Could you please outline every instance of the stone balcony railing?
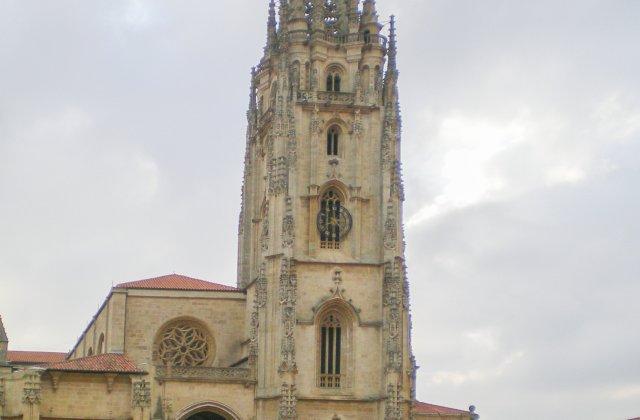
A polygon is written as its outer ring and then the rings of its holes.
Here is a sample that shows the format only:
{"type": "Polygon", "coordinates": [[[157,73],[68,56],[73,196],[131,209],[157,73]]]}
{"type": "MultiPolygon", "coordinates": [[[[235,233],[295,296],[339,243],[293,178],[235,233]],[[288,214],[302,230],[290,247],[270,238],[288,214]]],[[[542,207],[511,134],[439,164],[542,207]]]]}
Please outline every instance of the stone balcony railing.
{"type": "Polygon", "coordinates": [[[319,91],[314,94],[312,91],[298,91],[297,96],[298,102],[303,103],[313,103],[313,102],[329,104],[348,105],[354,104],[355,100],[355,93],[347,92],[337,92],[319,91]]]}
{"type": "Polygon", "coordinates": [[[311,40],[318,39],[335,44],[339,44],[362,43],[366,45],[378,45],[384,48],[387,44],[387,38],[381,35],[376,34],[354,33],[341,35],[337,35],[329,33],[322,33],[318,32],[311,35],[308,31],[303,30],[301,31],[292,31],[288,33],[288,41],[293,42],[307,42],[311,40]]]}
{"type": "Polygon", "coordinates": [[[195,381],[218,382],[246,382],[251,381],[251,370],[247,368],[229,367],[172,367],[158,366],[156,369],[156,378],[161,381],[173,380],[174,381],[195,381]]]}

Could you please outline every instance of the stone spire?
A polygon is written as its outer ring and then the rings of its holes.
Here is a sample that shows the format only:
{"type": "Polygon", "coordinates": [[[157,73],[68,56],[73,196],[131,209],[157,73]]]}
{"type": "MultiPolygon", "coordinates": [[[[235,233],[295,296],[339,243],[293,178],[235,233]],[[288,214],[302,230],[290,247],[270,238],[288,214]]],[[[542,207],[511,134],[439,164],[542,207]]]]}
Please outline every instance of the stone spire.
{"type": "Polygon", "coordinates": [[[6,364],[6,358],[7,354],[8,344],[9,341],[2,321],[2,317],[0,315],[0,365],[6,364]]]}

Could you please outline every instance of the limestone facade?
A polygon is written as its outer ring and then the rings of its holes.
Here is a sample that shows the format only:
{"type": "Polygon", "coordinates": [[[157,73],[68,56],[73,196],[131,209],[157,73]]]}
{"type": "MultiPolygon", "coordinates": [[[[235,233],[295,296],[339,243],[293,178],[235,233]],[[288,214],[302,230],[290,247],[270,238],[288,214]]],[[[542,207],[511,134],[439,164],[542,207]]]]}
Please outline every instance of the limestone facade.
{"type": "Polygon", "coordinates": [[[242,201],[239,224],[237,289],[175,275],[118,285],[112,291],[64,362],[37,368],[0,367],[0,415],[4,419],[194,419],[197,413],[216,419],[393,420],[427,418],[474,418],[470,412],[439,414],[415,408],[415,363],[411,347],[411,325],[402,218],[404,195],[401,170],[401,123],[397,82],[395,21],[391,18],[388,37],[382,34],[374,0],[281,0],[279,9],[270,1],[266,45],[262,59],[252,71],[242,201]]]}

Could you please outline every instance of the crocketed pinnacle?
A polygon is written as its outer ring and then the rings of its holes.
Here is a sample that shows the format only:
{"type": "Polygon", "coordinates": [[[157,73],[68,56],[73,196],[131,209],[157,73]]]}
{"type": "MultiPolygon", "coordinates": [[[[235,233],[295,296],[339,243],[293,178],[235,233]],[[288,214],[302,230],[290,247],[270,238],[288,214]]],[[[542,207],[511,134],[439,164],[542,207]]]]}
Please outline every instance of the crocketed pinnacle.
{"type": "Polygon", "coordinates": [[[388,70],[395,72],[397,71],[397,43],[396,39],[395,16],[392,14],[390,22],[389,44],[388,51],[388,70]]]}
{"type": "Polygon", "coordinates": [[[277,25],[276,16],[276,11],[275,0],[270,0],[269,7],[267,27],[267,42],[265,52],[268,52],[273,45],[275,44],[277,35],[276,30],[277,25]]]}

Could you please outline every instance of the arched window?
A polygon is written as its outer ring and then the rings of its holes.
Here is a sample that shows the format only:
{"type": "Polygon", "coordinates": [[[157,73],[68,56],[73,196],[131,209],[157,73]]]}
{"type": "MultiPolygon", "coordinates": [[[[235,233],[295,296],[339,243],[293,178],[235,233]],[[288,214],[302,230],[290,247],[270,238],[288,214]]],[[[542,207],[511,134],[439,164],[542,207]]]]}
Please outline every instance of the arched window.
{"type": "Polygon", "coordinates": [[[327,133],[327,156],[339,156],[339,143],[340,131],[337,126],[332,126],[327,133]]]}
{"type": "Polygon", "coordinates": [[[319,370],[319,386],[322,388],[341,388],[342,353],[343,327],[337,312],[331,312],[322,319],[320,326],[320,347],[319,351],[320,357],[319,370]]]}
{"type": "Polygon", "coordinates": [[[90,347],[87,353],[88,358],[89,356],[93,356],[94,355],[93,348],[94,347],[90,347]]]}
{"type": "Polygon", "coordinates": [[[330,92],[340,92],[341,90],[341,77],[339,72],[337,71],[331,71],[327,76],[327,83],[326,90],[330,92]]]}
{"type": "Polygon", "coordinates": [[[104,342],[105,338],[104,333],[101,333],[99,340],[97,354],[103,354],[104,350],[104,342]]]}

